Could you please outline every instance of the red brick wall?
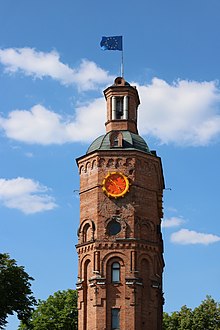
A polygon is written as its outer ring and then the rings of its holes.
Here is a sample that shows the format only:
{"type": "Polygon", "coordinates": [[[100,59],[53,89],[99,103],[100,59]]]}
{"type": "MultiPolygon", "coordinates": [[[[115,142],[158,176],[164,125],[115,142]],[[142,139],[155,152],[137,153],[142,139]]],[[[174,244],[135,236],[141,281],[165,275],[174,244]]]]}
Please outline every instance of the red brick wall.
{"type": "Polygon", "coordinates": [[[162,240],[160,230],[160,223],[162,215],[162,202],[163,178],[160,158],[137,151],[110,151],[99,151],[78,160],[80,176],[80,214],[79,241],[77,247],[79,258],[79,297],[78,301],[79,309],[79,330],[111,330],[111,308],[120,308],[120,330],[139,330],[144,329],[161,330],[162,308],[162,290],[163,252],[162,240]],[[112,171],[118,171],[128,176],[131,184],[130,190],[123,198],[113,199],[106,196],[102,190],[102,182],[105,176],[112,171]],[[111,264],[115,259],[121,263],[121,279],[119,284],[111,284],[111,264]],[[121,230],[117,235],[109,236],[106,228],[113,215],[120,218],[121,230]]]}

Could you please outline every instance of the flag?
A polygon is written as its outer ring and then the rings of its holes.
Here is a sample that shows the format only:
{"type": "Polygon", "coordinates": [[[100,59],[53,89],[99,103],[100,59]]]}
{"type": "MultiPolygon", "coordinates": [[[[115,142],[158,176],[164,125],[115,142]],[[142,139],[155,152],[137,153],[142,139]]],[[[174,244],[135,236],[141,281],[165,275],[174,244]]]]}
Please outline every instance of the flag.
{"type": "Polygon", "coordinates": [[[101,48],[104,50],[117,50],[122,51],[122,36],[117,36],[107,37],[103,36],[101,41],[100,44],[101,48]]]}

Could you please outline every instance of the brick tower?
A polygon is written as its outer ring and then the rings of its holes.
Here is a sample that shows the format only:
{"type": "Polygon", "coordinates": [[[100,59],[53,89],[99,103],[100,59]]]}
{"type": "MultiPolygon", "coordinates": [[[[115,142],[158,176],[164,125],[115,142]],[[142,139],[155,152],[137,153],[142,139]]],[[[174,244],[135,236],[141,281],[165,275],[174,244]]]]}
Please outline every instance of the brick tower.
{"type": "Polygon", "coordinates": [[[79,330],[162,330],[162,307],[163,303],[162,286],[162,274],[164,265],[163,256],[163,244],[161,232],[162,204],[162,195],[164,187],[164,183],[161,159],[157,156],[155,151],[150,151],[144,139],[138,134],[137,125],[137,110],[140,102],[137,90],[122,78],[118,76],[112,86],[108,87],[104,92],[107,104],[106,134],[97,138],[90,146],[86,154],[77,159],[80,176],[80,223],[78,231],[79,240],[77,246],[77,250],[79,259],[77,288],[78,292],[79,330]]]}

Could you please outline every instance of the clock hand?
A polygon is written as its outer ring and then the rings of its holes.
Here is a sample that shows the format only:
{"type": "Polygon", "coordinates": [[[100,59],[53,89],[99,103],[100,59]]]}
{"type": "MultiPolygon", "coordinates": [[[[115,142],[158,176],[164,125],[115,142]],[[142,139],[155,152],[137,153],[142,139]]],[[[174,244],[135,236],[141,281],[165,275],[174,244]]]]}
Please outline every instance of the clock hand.
{"type": "Polygon", "coordinates": [[[111,179],[108,180],[113,183],[120,191],[122,191],[121,187],[116,184],[116,182],[115,182],[111,179]]]}

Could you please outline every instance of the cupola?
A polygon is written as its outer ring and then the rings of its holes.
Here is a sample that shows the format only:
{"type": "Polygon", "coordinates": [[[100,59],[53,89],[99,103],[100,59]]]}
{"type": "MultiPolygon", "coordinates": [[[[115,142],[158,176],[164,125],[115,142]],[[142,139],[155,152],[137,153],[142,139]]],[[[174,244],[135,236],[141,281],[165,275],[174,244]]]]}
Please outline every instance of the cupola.
{"type": "Polygon", "coordinates": [[[135,86],[132,86],[128,83],[121,77],[117,77],[115,80],[113,85],[104,90],[104,94],[107,102],[107,122],[105,123],[106,127],[106,132],[115,131],[119,130],[120,131],[125,131],[123,130],[129,131],[133,133],[138,134],[137,125],[137,110],[140,103],[138,93],[135,86]]]}

